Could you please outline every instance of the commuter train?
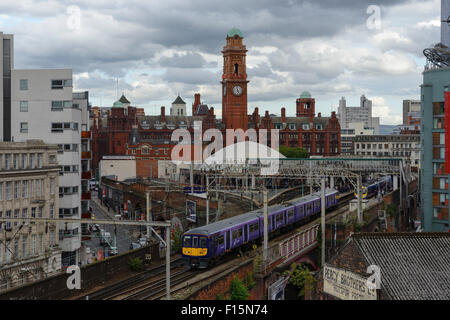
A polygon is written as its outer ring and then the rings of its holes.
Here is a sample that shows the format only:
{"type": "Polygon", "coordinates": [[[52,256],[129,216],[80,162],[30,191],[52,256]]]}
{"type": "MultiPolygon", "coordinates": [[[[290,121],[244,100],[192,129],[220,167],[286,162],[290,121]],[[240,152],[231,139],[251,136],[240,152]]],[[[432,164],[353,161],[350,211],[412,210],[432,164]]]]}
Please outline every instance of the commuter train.
{"type": "MultiPolygon", "coordinates": [[[[392,177],[390,176],[386,176],[374,182],[366,184],[361,187],[362,193],[361,191],[362,197],[363,199],[367,199],[378,194],[380,192],[382,192],[387,193],[387,192],[392,190],[392,177]]],[[[357,191],[355,190],[354,194],[357,199],[357,191]]]]}
{"type": "MultiPolygon", "coordinates": [[[[263,209],[259,209],[213,223],[187,231],[182,237],[182,257],[186,266],[193,268],[206,268],[227,252],[237,249],[262,240],[264,233],[264,213],[263,209]]],[[[268,207],[268,229],[269,235],[293,226],[301,221],[308,221],[312,216],[321,212],[321,191],[316,193],[292,200],[287,204],[279,204],[268,207]]],[[[338,191],[331,189],[326,189],[325,194],[325,204],[327,210],[338,205],[338,191]]]]}

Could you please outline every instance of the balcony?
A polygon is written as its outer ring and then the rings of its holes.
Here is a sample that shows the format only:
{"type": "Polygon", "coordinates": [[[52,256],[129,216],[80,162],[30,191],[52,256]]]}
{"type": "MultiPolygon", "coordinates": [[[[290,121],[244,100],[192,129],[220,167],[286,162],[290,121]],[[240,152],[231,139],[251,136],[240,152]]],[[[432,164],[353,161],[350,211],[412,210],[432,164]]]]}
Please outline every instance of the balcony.
{"type": "Polygon", "coordinates": [[[91,134],[90,131],[81,131],[81,138],[84,139],[89,139],[91,138],[91,134]]]}
{"type": "Polygon", "coordinates": [[[87,172],[82,172],[81,175],[81,179],[83,180],[87,180],[91,179],[91,172],[89,171],[87,172]]]}
{"type": "Polygon", "coordinates": [[[91,159],[91,152],[89,151],[85,151],[87,152],[82,152],[81,158],[84,159],[88,160],[91,159]]]}
{"type": "Polygon", "coordinates": [[[83,192],[81,196],[81,200],[91,200],[91,193],[89,192],[83,192]]]}

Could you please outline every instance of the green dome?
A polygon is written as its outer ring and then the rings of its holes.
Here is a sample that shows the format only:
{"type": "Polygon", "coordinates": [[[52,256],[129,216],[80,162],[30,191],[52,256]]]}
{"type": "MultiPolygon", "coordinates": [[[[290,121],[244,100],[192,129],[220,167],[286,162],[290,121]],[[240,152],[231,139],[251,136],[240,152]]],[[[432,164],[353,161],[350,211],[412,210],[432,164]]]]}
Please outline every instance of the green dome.
{"type": "Polygon", "coordinates": [[[242,38],[243,38],[241,31],[238,28],[234,27],[232,29],[228,31],[227,36],[230,37],[235,37],[233,36],[237,35],[242,38]]]}
{"type": "Polygon", "coordinates": [[[119,101],[115,101],[117,102],[114,102],[113,107],[114,108],[123,108],[123,104],[119,101]]]}
{"type": "Polygon", "coordinates": [[[306,91],[305,91],[301,93],[300,98],[303,99],[310,99],[311,97],[311,96],[310,92],[306,91]]]}

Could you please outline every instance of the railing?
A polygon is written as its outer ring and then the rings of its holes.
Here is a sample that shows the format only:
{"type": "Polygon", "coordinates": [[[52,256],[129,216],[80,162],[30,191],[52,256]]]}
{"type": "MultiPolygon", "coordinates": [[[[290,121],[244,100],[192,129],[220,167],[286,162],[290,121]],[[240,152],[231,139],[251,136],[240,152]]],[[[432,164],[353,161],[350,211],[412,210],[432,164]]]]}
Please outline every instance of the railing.
{"type": "Polygon", "coordinates": [[[255,263],[254,268],[255,273],[264,274],[269,270],[272,265],[278,265],[295,255],[303,251],[307,251],[317,244],[317,236],[319,225],[317,224],[290,237],[275,245],[268,248],[267,251],[267,260],[264,264],[263,258],[263,254],[257,256],[254,263],[255,263]]]}
{"type": "Polygon", "coordinates": [[[317,244],[317,234],[319,225],[315,225],[310,228],[299,233],[285,240],[279,244],[280,250],[280,254],[283,259],[286,259],[301,251],[317,244]]]}

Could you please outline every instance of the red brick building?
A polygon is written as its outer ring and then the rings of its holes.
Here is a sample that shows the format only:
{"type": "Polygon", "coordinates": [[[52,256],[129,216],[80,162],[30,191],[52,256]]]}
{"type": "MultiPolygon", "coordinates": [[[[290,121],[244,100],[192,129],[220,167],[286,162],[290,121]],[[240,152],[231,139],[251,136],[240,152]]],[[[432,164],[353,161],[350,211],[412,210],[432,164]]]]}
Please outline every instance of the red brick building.
{"type": "MultiPolygon", "coordinates": [[[[141,110],[131,106],[129,102],[123,95],[120,100],[115,102],[105,119],[94,115],[92,130],[93,167],[97,169],[99,160],[105,155],[134,155],[140,162],[138,171],[144,176],[148,176],[151,169],[153,176],[157,170],[153,166],[159,160],[169,160],[171,151],[175,144],[171,139],[172,132],[178,128],[187,129],[191,134],[193,142],[193,127],[194,121],[201,121],[203,132],[210,128],[218,128],[224,136],[226,129],[255,129],[258,133],[259,129],[278,129],[280,136],[280,145],[305,148],[310,155],[334,156],[340,154],[340,125],[334,111],[330,117],[322,117],[320,112],[316,117],[315,108],[315,100],[309,92],[303,92],[296,101],[296,117],[286,117],[286,109],[281,107],[281,116],[270,115],[267,110],[263,117],[259,113],[259,108],[255,108],[252,114],[248,115],[247,106],[247,87],[248,83],[246,71],[246,50],[241,32],[234,27],[227,33],[226,44],[222,52],[223,56],[223,73],[221,81],[222,87],[222,120],[217,120],[213,108],[202,103],[199,93],[195,94],[192,109],[192,116],[182,115],[166,115],[165,106],[161,107],[160,115],[143,115],[141,110]]],[[[182,98],[178,97],[175,101],[179,105],[182,98]]]]}

